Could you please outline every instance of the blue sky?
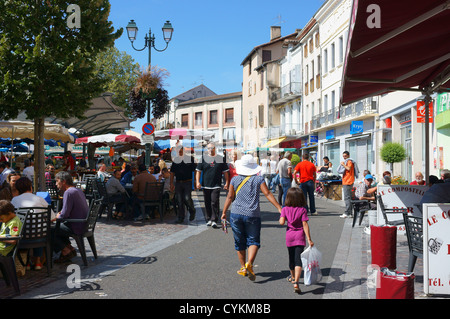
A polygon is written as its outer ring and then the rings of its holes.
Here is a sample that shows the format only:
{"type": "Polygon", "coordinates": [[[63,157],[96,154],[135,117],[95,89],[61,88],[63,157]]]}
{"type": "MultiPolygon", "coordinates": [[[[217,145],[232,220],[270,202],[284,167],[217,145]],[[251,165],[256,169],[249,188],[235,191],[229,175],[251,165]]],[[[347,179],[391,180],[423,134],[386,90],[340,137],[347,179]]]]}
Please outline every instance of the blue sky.
{"type": "MultiPolygon", "coordinates": [[[[211,0],[110,0],[111,8],[109,19],[116,29],[123,28],[125,33],[114,43],[119,50],[127,52],[140,66],[148,66],[148,49],[138,52],[132,48],[126,32],[126,26],[130,20],[134,19],[139,29],[135,45],[138,50],[144,46],[144,38],[150,27],[155,36],[155,45],[157,49],[163,49],[165,45],[162,33],[162,27],[166,20],[170,20],[174,29],[173,37],[166,51],[158,52],[152,49],[151,56],[153,65],[166,69],[170,74],[164,84],[171,98],[202,83],[217,94],[223,94],[241,91],[242,77],[242,68],[241,63],[254,47],[270,40],[270,25],[280,25],[282,36],[290,34],[303,27],[320,7],[325,0],[284,0],[279,2],[263,0],[229,0],[225,1],[211,0]]],[[[132,123],[135,132],[142,133],[142,125],[146,122],[145,118],[132,123]]]]}

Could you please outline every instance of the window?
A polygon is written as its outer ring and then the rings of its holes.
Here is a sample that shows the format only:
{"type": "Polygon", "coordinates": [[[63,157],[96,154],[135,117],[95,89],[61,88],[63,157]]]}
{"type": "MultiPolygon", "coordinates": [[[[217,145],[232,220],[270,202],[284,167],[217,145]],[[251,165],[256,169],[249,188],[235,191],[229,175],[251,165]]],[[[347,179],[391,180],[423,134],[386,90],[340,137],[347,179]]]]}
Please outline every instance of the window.
{"type": "Polygon", "coordinates": [[[331,45],[331,68],[334,68],[335,66],[335,45],[333,42],[331,45]]]}
{"type": "Polygon", "coordinates": [[[324,72],[325,74],[328,73],[328,52],[326,48],[324,51],[323,64],[324,68],[324,72]]]}
{"type": "Polygon", "coordinates": [[[309,50],[311,54],[313,51],[314,46],[313,45],[313,38],[311,38],[309,42],[309,50]]]}
{"type": "Polygon", "coordinates": [[[195,115],[195,126],[202,126],[202,112],[196,112],[195,115]]]}
{"type": "Polygon", "coordinates": [[[323,105],[324,113],[326,113],[328,109],[328,95],[324,95],[324,100],[323,105]]]}
{"type": "Polygon", "coordinates": [[[316,47],[319,47],[319,42],[320,36],[319,38],[319,33],[318,31],[315,35],[315,43],[316,47]]]}
{"type": "Polygon", "coordinates": [[[260,127],[264,127],[264,105],[262,104],[261,103],[258,107],[258,113],[259,123],[260,127]]]}
{"type": "Polygon", "coordinates": [[[209,124],[218,124],[218,111],[216,110],[212,110],[211,112],[210,110],[210,115],[209,124]]]}
{"type": "Polygon", "coordinates": [[[339,63],[343,63],[343,59],[344,51],[343,53],[344,48],[343,41],[343,36],[342,36],[340,37],[339,38],[339,54],[338,59],[339,57],[339,63]]]}
{"type": "Polygon", "coordinates": [[[234,121],[234,109],[232,108],[228,109],[225,109],[225,123],[233,123],[234,121]]]}
{"type": "Polygon", "coordinates": [[[272,59],[271,56],[271,51],[269,50],[262,50],[262,61],[263,63],[271,60],[272,59]]]}
{"type": "Polygon", "coordinates": [[[260,90],[263,90],[264,88],[264,71],[261,71],[260,74],[260,90]]]}
{"type": "Polygon", "coordinates": [[[186,127],[188,126],[189,116],[188,114],[182,114],[182,121],[181,125],[182,127],[186,127]]]}
{"type": "Polygon", "coordinates": [[[249,65],[248,75],[251,75],[251,68],[252,70],[251,63],[251,57],[249,60],[248,66],[249,65]]]}

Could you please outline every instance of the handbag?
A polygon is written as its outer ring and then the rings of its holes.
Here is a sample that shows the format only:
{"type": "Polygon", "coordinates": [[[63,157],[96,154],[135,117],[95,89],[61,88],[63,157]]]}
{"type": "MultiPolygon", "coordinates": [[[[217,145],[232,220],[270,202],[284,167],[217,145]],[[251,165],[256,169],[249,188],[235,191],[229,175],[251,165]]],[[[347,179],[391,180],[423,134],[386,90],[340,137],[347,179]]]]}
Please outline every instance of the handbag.
{"type": "Polygon", "coordinates": [[[403,273],[391,270],[383,266],[379,272],[379,278],[378,285],[376,291],[376,299],[414,299],[414,283],[415,277],[414,273],[403,273]]]}

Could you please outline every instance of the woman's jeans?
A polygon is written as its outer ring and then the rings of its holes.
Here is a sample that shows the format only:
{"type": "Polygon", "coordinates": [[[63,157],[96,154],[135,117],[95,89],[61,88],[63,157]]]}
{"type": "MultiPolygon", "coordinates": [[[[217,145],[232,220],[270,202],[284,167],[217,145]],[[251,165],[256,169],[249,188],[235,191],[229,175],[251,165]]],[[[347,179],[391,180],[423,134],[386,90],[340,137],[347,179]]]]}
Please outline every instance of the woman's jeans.
{"type": "Polygon", "coordinates": [[[259,249],[260,245],[261,217],[251,217],[243,215],[230,213],[230,222],[233,232],[235,243],[235,249],[238,251],[242,251],[246,250],[249,246],[256,245],[259,249]]]}
{"type": "Polygon", "coordinates": [[[281,183],[283,191],[282,206],[284,206],[285,200],[287,193],[287,192],[291,186],[292,182],[291,179],[287,178],[281,178],[281,183]]]}
{"type": "MultiPolygon", "coordinates": [[[[315,203],[314,193],[315,187],[313,179],[308,181],[300,184],[300,187],[303,192],[305,197],[305,201],[307,202],[307,198],[309,197],[309,210],[310,214],[312,214],[316,212],[315,203]]],[[[307,203],[306,208],[308,211],[308,205],[307,203]]]]}

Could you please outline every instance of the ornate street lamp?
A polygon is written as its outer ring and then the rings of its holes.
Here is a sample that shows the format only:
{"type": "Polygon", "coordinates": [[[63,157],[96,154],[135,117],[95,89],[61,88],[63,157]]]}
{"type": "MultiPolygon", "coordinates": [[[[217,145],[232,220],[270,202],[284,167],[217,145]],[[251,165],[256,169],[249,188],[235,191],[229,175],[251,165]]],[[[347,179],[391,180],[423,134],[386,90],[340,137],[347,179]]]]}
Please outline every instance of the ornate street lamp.
{"type": "MultiPolygon", "coordinates": [[[[151,29],[149,27],[149,33],[145,35],[145,44],[142,49],[138,49],[134,47],[134,42],[137,38],[138,28],[134,20],[131,20],[126,27],[127,31],[128,37],[134,50],[138,51],[142,51],[148,47],[148,66],[149,72],[151,69],[151,50],[152,48],[159,52],[162,52],[166,50],[172,38],[173,30],[174,30],[170,22],[171,21],[166,21],[162,29],[163,33],[164,41],[166,42],[166,46],[162,49],[157,49],[155,46],[155,36],[151,33],[151,29]]],[[[151,144],[147,143],[146,146],[146,154],[145,161],[146,167],[150,165],[151,144]]],[[[150,122],[150,99],[147,102],[147,122],[150,122]]]]}

